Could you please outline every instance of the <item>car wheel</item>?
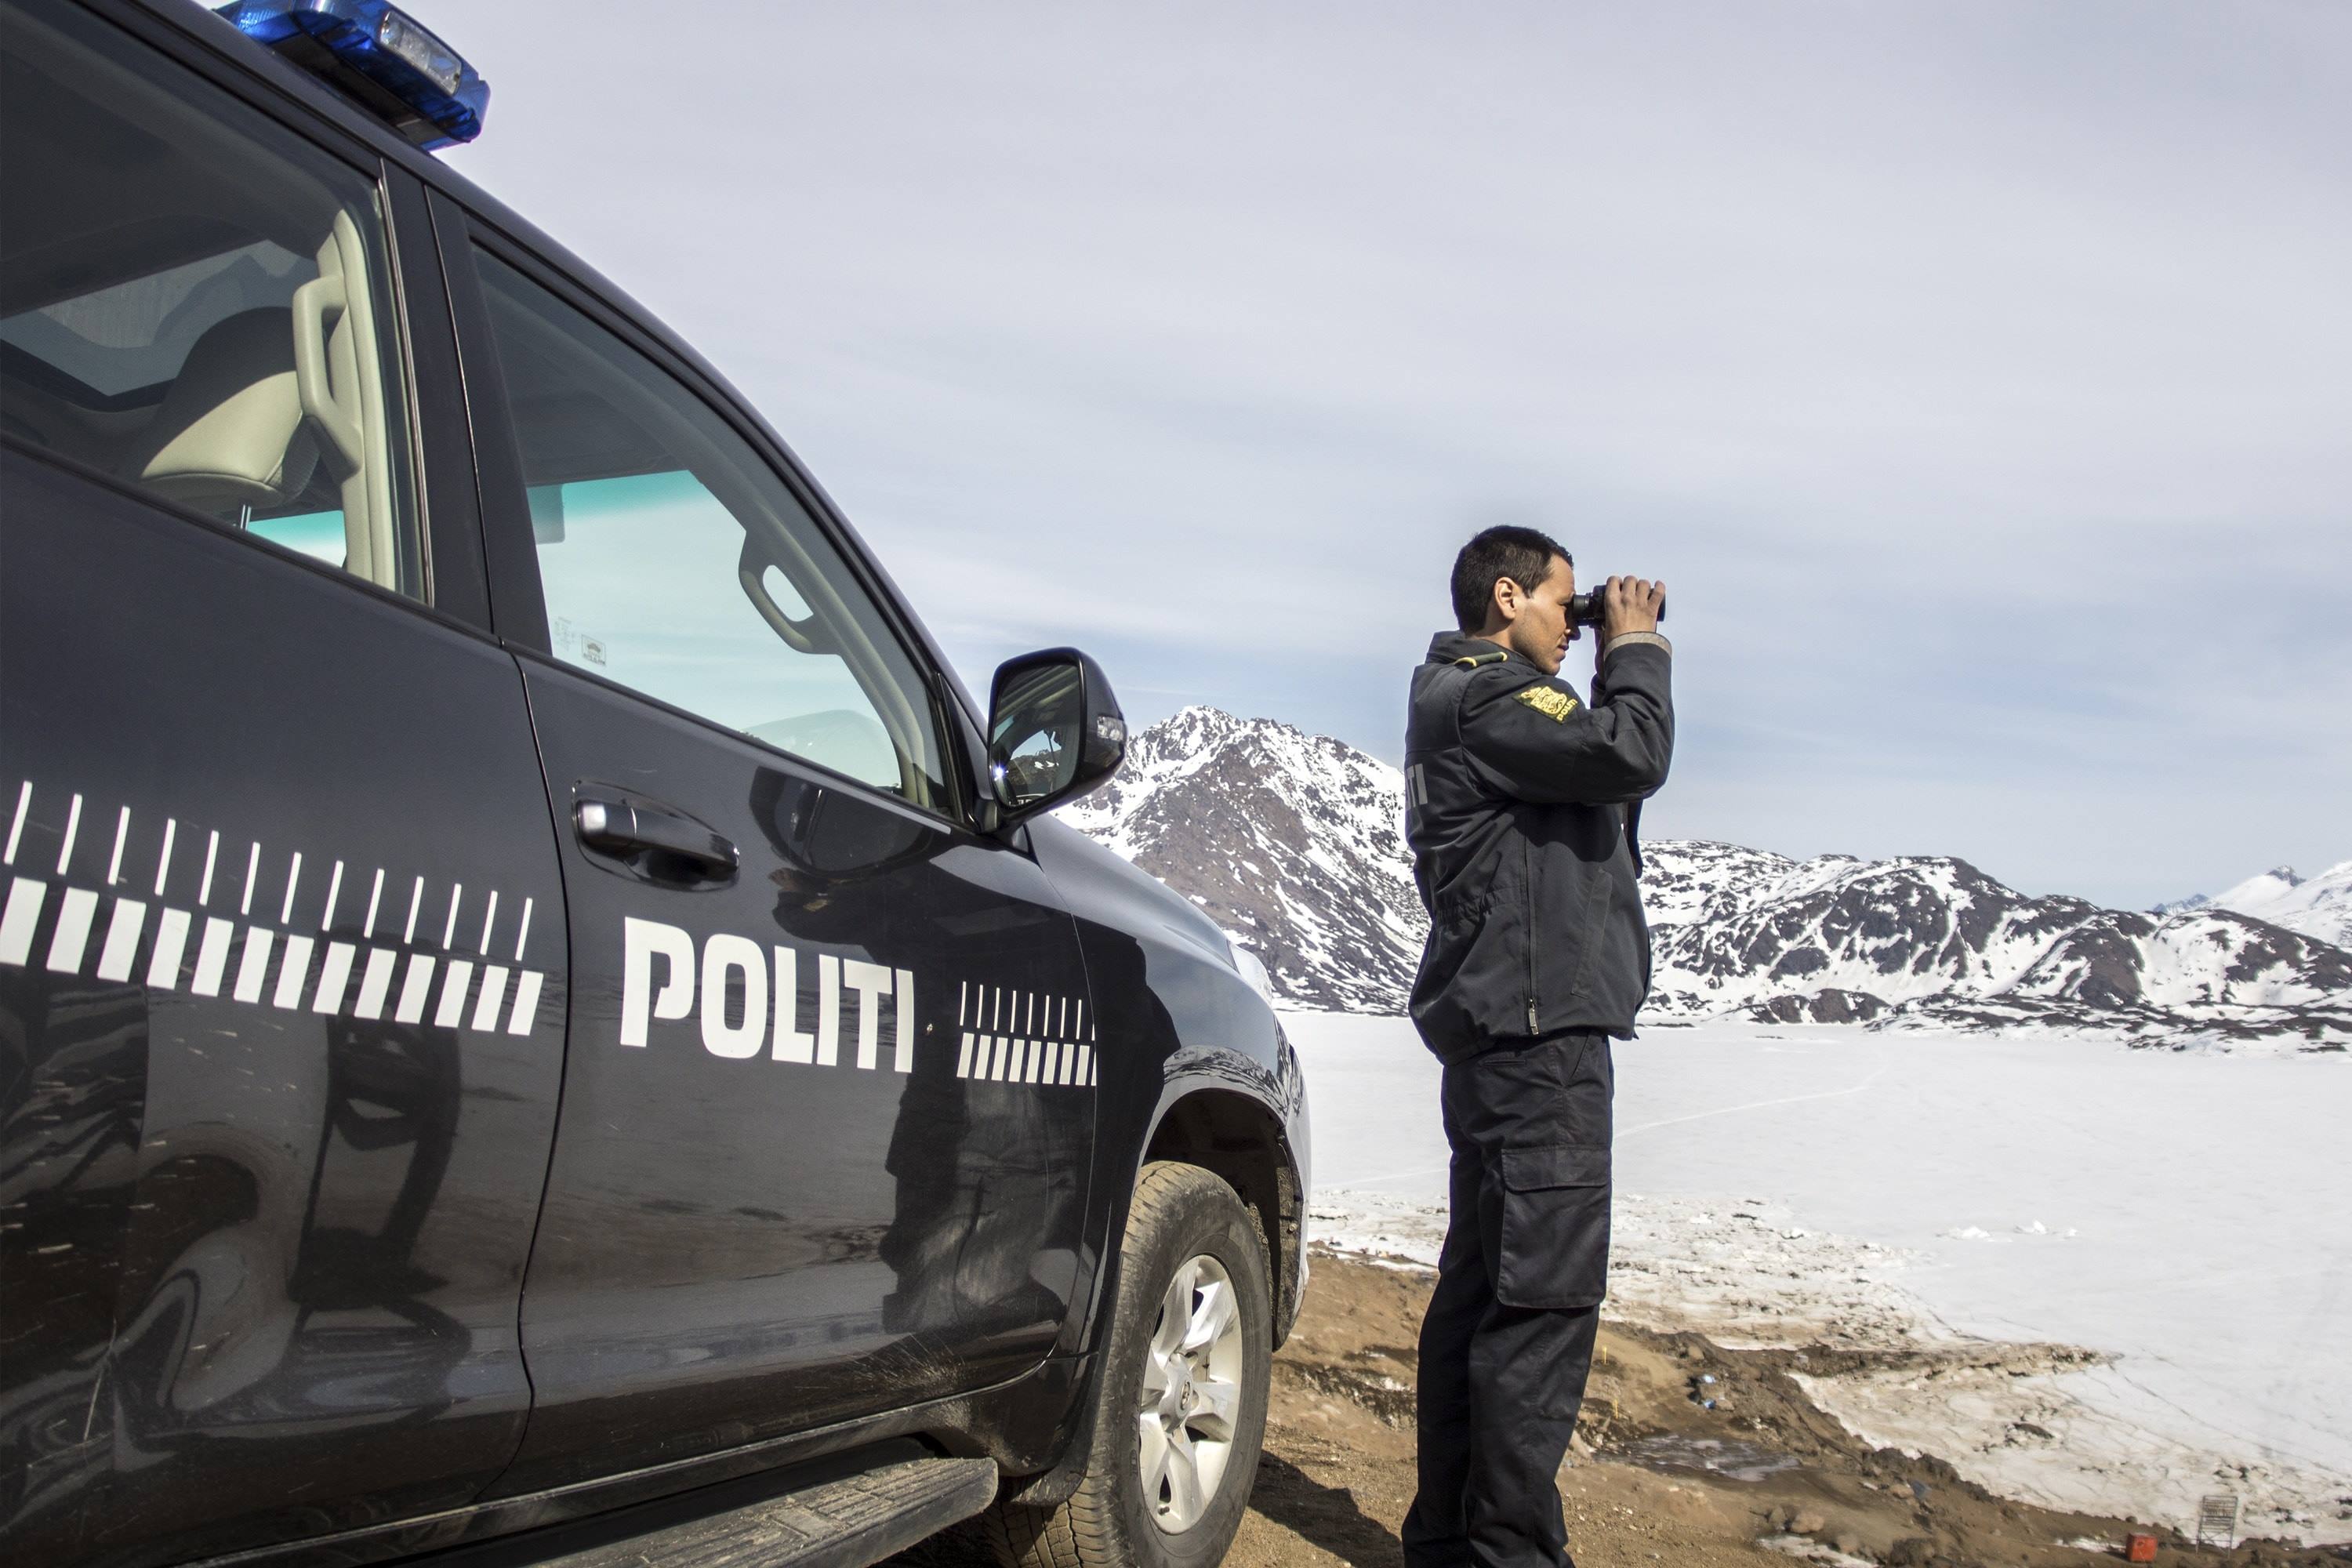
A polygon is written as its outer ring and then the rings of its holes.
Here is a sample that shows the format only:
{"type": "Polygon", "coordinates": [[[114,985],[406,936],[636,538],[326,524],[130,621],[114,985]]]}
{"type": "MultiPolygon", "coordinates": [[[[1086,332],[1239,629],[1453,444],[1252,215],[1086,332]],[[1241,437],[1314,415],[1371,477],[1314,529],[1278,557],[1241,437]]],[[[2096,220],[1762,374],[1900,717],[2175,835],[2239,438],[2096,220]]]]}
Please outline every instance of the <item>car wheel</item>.
{"type": "Polygon", "coordinates": [[[1271,1290],[1265,1243],[1252,1215],[1226,1182],[1194,1165],[1155,1162],[1141,1172],[1126,1228],[1112,1322],[1096,1382],[1096,1405],[1087,1476],[1068,1501],[1054,1509],[1001,1503],[987,1515],[987,1533],[1005,1568],[1208,1568],[1222,1561],[1242,1521],[1263,1444],[1271,1359],[1271,1290]]]}

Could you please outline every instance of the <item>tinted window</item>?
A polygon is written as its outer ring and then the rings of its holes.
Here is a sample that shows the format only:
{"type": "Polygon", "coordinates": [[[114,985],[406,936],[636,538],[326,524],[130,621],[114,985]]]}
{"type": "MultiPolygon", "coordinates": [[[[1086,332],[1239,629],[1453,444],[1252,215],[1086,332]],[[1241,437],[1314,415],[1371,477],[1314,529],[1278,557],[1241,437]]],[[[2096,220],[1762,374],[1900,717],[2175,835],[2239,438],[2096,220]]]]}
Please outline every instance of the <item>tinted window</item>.
{"type": "Polygon", "coordinates": [[[926,681],[843,562],[780,476],[698,396],[604,328],[493,257],[478,256],[520,451],[553,649],[560,658],[920,805],[945,802],[936,715],[926,681]]]}
{"type": "Polygon", "coordinates": [[[0,139],[7,161],[0,204],[0,423],[12,435],[215,519],[319,557],[390,588],[422,591],[383,222],[376,184],[236,101],[92,19],[59,6],[8,5],[0,52],[0,139]]]}

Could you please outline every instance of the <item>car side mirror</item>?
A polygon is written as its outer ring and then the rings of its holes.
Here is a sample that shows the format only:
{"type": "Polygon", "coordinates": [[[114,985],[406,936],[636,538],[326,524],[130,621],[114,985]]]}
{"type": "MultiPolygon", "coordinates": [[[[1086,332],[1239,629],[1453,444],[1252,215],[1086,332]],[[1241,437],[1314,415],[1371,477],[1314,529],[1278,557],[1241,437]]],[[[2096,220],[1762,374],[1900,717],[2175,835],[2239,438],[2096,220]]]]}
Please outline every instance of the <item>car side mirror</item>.
{"type": "Polygon", "coordinates": [[[1021,656],[1000,665],[992,682],[987,760],[993,796],[992,818],[982,826],[996,832],[1085,794],[1112,776],[1124,758],[1128,729],[1106,676],[1093,658],[1074,648],[1055,648],[1021,656]]]}

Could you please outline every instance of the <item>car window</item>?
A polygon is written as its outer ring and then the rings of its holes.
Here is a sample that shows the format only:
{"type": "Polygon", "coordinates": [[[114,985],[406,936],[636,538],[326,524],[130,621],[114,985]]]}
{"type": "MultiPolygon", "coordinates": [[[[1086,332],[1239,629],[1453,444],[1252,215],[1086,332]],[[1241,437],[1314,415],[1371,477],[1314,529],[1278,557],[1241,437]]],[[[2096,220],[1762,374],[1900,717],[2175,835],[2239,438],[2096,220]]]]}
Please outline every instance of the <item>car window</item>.
{"type": "Polygon", "coordinates": [[[0,425],[17,439],[74,459],[220,521],[315,556],[388,588],[421,595],[423,579],[379,185],[183,68],[68,7],[9,4],[0,49],[0,137],[7,164],[0,211],[0,425]]]}
{"type": "Polygon", "coordinates": [[[562,659],[915,804],[940,808],[946,801],[936,709],[918,668],[821,531],[778,474],[698,395],[609,331],[495,257],[477,252],[520,453],[553,652],[562,659]]]}

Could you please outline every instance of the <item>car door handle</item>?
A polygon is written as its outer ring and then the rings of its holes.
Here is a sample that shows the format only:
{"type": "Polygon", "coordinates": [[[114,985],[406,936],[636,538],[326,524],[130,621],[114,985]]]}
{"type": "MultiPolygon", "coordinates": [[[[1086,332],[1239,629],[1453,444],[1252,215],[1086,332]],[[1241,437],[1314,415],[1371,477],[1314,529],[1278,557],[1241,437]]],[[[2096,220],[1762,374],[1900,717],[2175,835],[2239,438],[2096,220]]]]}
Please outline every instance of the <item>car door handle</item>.
{"type": "Polygon", "coordinates": [[[721,880],[732,879],[740,864],[740,851],[732,842],[681,811],[645,798],[614,792],[593,791],[583,784],[577,795],[574,815],[577,836],[588,847],[620,858],[644,854],[668,856],[688,863],[702,876],[721,880]]]}

